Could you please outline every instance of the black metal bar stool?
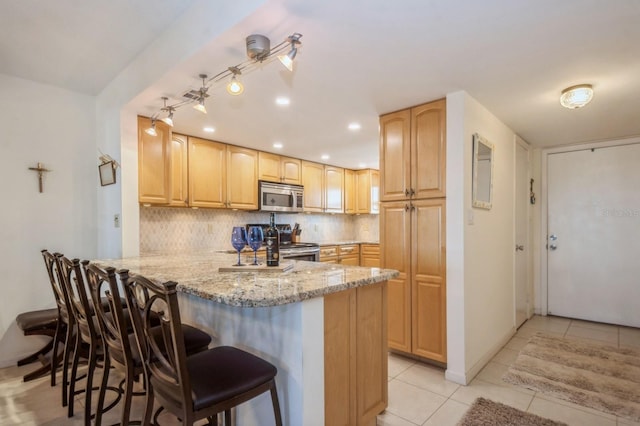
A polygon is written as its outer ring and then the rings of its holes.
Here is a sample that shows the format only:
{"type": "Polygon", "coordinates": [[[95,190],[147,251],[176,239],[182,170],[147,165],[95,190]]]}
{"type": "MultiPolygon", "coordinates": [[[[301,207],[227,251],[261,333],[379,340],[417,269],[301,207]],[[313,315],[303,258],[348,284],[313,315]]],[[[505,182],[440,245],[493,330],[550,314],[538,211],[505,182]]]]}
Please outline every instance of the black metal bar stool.
{"type": "Polygon", "coordinates": [[[16,318],[16,324],[23,332],[25,336],[38,335],[48,336],[52,338],[44,346],[33,353],[17,361],[17,365],[22,366],[37,361],[41,362],[42,366],[35,370],[23,376],[23,381],[27,382],[43,376],[49,374],[54,364],[53,370],[57,369],[57,363],[53,364],[53,356],[46,358],[45,356],[53,347],[58,321],[58,308],[40,310],[21,313],[16,318]]]}

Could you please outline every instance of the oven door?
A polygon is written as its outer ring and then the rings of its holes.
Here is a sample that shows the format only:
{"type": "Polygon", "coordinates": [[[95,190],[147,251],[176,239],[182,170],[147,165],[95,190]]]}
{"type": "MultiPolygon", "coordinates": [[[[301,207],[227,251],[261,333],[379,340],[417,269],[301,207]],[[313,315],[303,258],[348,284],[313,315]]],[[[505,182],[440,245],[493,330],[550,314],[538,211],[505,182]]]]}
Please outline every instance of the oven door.
{"type": "Polygon", "coordinates": [[[309,253],[311,252],[303,253],[297,253],[293,252],[295,253],[280,254],[283,259],[297,260],[308,261],[318,262],[319,260],[319,252],[309,253]]]}

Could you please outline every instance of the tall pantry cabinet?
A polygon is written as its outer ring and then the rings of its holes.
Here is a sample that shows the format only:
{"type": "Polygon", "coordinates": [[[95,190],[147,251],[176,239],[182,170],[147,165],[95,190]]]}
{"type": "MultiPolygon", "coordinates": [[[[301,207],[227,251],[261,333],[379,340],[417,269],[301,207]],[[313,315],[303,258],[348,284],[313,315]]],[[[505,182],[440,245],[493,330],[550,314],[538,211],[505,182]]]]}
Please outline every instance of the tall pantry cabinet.
{"type": "Polygon", "coordinates": [[[416,355],[446,364],[446,251],[445,228],[446,101],[443,99],[408,109],[380,116],[380,189],[381,193],[380,216],[380,243],[382,267],[399,270],[399,277],[388,282],[388,334],[389,348],[416,355]]]}

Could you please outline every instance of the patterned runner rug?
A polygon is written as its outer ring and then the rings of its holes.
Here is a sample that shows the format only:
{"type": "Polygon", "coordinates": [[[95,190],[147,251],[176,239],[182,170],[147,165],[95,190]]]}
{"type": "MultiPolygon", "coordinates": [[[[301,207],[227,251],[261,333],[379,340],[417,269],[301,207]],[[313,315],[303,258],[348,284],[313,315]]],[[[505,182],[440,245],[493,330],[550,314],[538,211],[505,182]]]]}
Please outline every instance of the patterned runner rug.
{"type": "Polygon", "coordinates": [[[568,426],[564,423],[558,422],[543,418],[533,414],[525,412],[509,406],[483,398],[477,398],[458,424],[458,426],[568,426]]]}
{"type": "Polygon", "coordinates": [[[580,340],[566,339],[538,333],[532,337],[504,376],[503,381],[518,385],[587,407],[630,419],[636,422],[640,421],[640,351],[632,349],[611,347],[580,340]]]}

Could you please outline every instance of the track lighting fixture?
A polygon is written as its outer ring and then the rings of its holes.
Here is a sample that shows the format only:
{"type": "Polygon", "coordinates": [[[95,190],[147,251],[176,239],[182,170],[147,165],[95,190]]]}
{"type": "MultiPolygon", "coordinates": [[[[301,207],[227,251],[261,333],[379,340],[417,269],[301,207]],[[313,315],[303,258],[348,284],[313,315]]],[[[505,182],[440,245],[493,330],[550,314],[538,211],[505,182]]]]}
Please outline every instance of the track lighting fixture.
{"type": "Polygon", "coordinates": [[[149,128],[145,129],[145,133],[149,134],[151,136],[157,136],[156,125],[156,120],[157,119],[153,118],[151,120],[151,125],[149,128]]]}
{"type": "Polygon", "coordinates": [[[299,33],[294,33],[271,49],[270,39],[263,35],[253,34],[246,37],[246,52],[249,59],[239,64],[229,67],[210,78],[205,74],[198,75],[202,81],[201,89],[195,90],[189,90],[184,93],[182,100],[171,105],[167,105],[168,98],[162,97],[164,103],[160,111],[152,116],[152,127],[155,134],[155,121],[162,111],[168,114],[160,120],[173,127],[173,120],[174,112],[179,108],[187,104],[193,104],[193,108],[205,114],[207,113],[205,102],[209,89],[222,81],[226,81],[226,91],[232,95],[239,95],[243,93],[244,87],[238,77],[260,64],[277,57],[291,72],[293,68],[293,61],[297,54],[298,46],[302,44],[299,39],[303,36],[299,33]]]}
{"type": "Polygon", "coordinates": [[[287,40],[290,44],[291,48],[289,52],[285,55],[279,55],[278,58],[283,65],[290,71],[293,71],[293,61],[297,53],[297,49],[296,45],[301,44],[299,40],[302,34],[294,33],[293,35],[289,36],[287,40]]]}
{"type": "Polygon", "coordinates": [[[230,81],[226,87],[227,92],[232,95],[239,95],[243,93],[244,87],[241,82],[237,80],[237,76],[241,74],[241,71],[236,67],[230,67],[229,70],[233,73],[232,77],[230,81]]]}

